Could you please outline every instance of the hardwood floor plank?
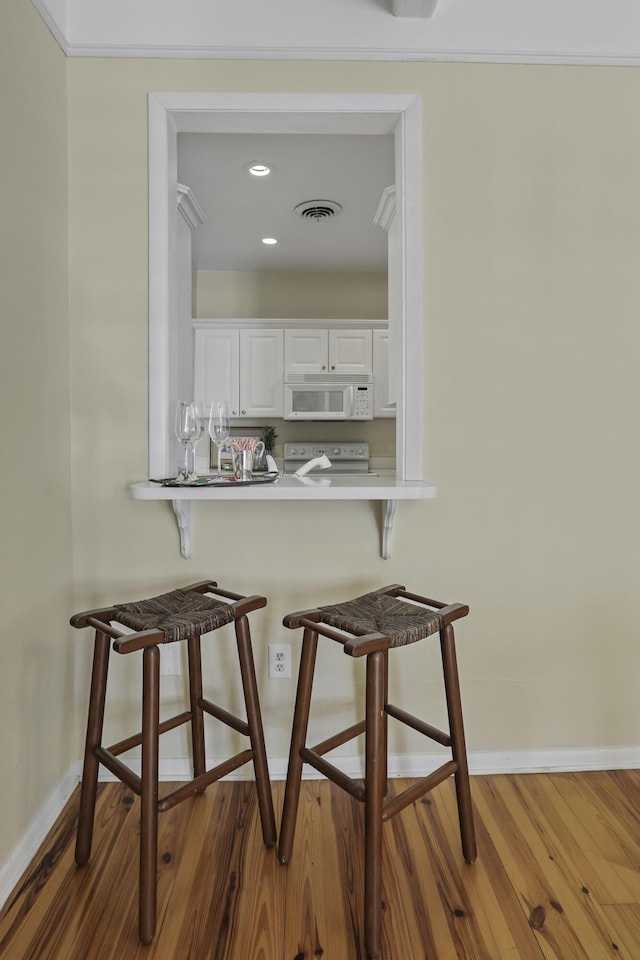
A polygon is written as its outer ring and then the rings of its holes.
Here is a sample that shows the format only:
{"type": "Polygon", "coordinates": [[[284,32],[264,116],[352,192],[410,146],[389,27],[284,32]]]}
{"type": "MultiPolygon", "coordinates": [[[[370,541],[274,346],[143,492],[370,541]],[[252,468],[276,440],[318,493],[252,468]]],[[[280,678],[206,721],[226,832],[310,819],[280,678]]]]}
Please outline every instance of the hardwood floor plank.
{"type": "MultiPolygon", "coordinates": [[[[416,960],[456,954],[447,911],[440,909],[441,898],[434,863],[434,853],[430,843],[426,841],[422,820],[427,818],[427,808],[420,802],[409,807],[385,825],[383,845],[383,895],[385,904],[383,928],[383,947],[385,956],[393,953],[393,945],[398,942],[407,942],[412,944],[416,960]],[[438,904],[438,909],[432,910],[433,904],[438,904]]],[[[389,793],[397,795],[402,785],[392,782],[389,793]]]]}
{"type": "MultiPolygon", "coordinates": [[[[327,905],[325,899],[326,888],[325,879],[327,866],[331,871],[329,881],[339,889],[333,891],[333,896],[340,898],[341,879],[335,867],[335,847],[325,843],[325,833],[322,828],[331,805],[329,785],[326,781],[311,780],[302,782],[292,857],[288,865],[281,865],[286,890],[285,907],[284,956],[304,958],[328,955],[333,923],[342,924],[341,911],[337,911],[335,904],[327,905]]],[[[351,960],[350,944],[342,946],[345,951],[345,960],[351,960]]]]}
{"type": "Polygon", "coordinates": [[[92,885],[87,879],[100,877],[115,859],[114,848],[119,847],[120,835],[129,817],[131,805],[128,799],[129,793],[121,784],[100,785],[97,799],[91,860],[84,868],[78,868],[74,861],[76,827],[79,790],[75,791],[17,890],[4,909],[0,925],[0,947],[3,960],[46,960],[62,957],[60,940],[76,927],[86,928],[83,920],[85,903],[91,897],[92,885]],[[10,936],[7,927],[10,923],[17,936],[10,936]],[[51,863],[55,864],[54,870],[48,870],[51,863]]]}
{"type": "Polygon", "coordinates": [[[563,849],[531,795],[532,784],[527,784],[527,778],[504,777],[493,779],[490,792],[491,804],[488,804],[489,792],[486,784],[481,784],[479,806],[508,872],[513,875],[521,901],[526,909],[530,924],[547,960],[563,960],[567,957],[600,960],[622,956],[614,947],[608,931],[606,918],[596,901],[585,892],[571,865],[571,852],[563,849]]]}
{"type": "MultiPolygon", "coordinates": [[[[440,785],[433,798],[443,798],[440,804],[442,823],[446,832],[445,841],[455,856],[459,857],[461,881],[467,890],[467,894],[478,928],[483,931],[487,951],[486,960],[514,958],[521,960],[542,960],[542,951],[531,934],[531,929],[511,880],[479,812],[474,805],[474,817],[479,857],[473,865],[463,863],[460,839],[460,830],[453,780],[440,785]]],[[[472,797],[475,778],[472,778],[472,797]]]]}
{"type": "MultiPolygon", "coordinates": [[[[275,848],[265,848],[259,816],[254,815],[248,825],[249,832],[242,871],[239,882],[237,909],[233,917],[229,935],[229,947],[225,956],[230,958],[245,957],[254,960],[269,960],[283,955],[283,923],[277,919],[284,917],[285,901],[285,878],[282,867],[278,862],[275,848]]],[[[274,801],[277,810],[278,798],[274,795],[274,801]]],[[[253,790],[253,784],[248,784],[249,789],[253,790]]]]}
{"type": "Polygon", "coordinates": [[[341,917],[343,936],[336,937],[337,929],[331,921],[329,928],[333,936],[327,942],[337,950],[341,947],[349,960],[363,960],[366,956],[364,944],[364,848],[365,838],[363,805],[347,796],[333,783],[325,783],[324,788],[330,799],[325,806],[325,811],[331,815],[323,819],[323,835],[332,837],[335,844],[333,851],[334,857],[331,870],[326,872],[323,878],[327,889],[326,899],[331,903],[331,895],[338,894],[339,898],[328,917],[334,918],[339,915],[339,903],[342,909],[341,917]]]}
{"type": "Polygon", "coordinates": [[[226,822],[224,814],[229,805],[228,784],[224,790],[209,790],[193,797],[160,816],[160,825],[165,819],[172,821],[179,810],[184,810],[187,815],[183,822],[173,831],[174,848],[165,852],[172,854],[173,882],[159,913],[157,936],[150,947],[137,946],[137,952],[131,955],[136,959],[160,960],[164,957],[178,957],[185,949],[185,944],[197,944],[199,926],[196,918],[201,910],[207,910],[207,906],[202,904],[211,882],[199,863],[204,851],[212,862],[220,863],[220,832],[226,822]]]}
{"type": "Polygon", "coordinates": [[[445,783],[411,808],[414,814],[408,826],[414,851],[421,850],[423,854],[417,859],[421,896],[426,905],[426,918],[435,933],[433,944],[425,951],[427,957],[463,957],[475,960],[500,960],[517,957],[529,960],[541,960],[542,954],[533,940],[518,900],[481,820],[476,813],[476,828],[479,850],[478,860],[471,866],[463,860],[453,784],[445,783]]]}
{"type": "Polygon", "coordinates": [[[554,794],[565,802],[562,810],[563,822],[570,825],[569,829],[577,842],[577,849],[586,853],[585,883],[601,903],[640,902],[640,875],[637,869],[639,848],[637,839],[640,826],[640,810],[629,806],[627,800],[609,771],[587,773],[576,780],[576,774],[559,774],[550,779],[554,794]]]}
{"type": "Polygon", "coordinates": [[[37,937],[39,925],[54,901],[65,899],[61,891],[72,859],[75,840],[76,812],[70,802],[54,826],[50,835],[38,851],[32,864],[21,879],[14,892],[3,908],[0,920],[0,957],[17,958],[26,956],[33,939],[37,937]]]}
{"type": "MultiPolygon", "coordinates": [[[[577,846],[575,838],[564,831],[563,821],[556,808],[547,799],[556,792],[556,780],[560,783],[567,782],[567,775],[561,774],[554,778],[544,775],[532,779],[523,777],[521,787],[523,800],[534,805],[539,814],[543,834],[558,851],[554,863],[572,901],[560,900],[563,910],[565,902],[571,902],[575,907],[573,924],[583,944],[588,943],[587,955],[610,957],[627,957],[631,960],[635,955],[620,949],[615,932],[610,926],[607,916],[588,883],[595,883],[597,871],[602,870],[604,876],[604,860],[600,857],[590,869],[576,856],[577,846]]],[[[576,780],[572,779],[573,795],[571,805],[575,807],[578,799],[600,779],[600,774],[588,774],[581,777],[580,788],[576,790],[576,780]]],[[[605,880],[616,881],[614,870],[607,870],[605,880]]],[[[605,807],[602,811],[603,820],[609,820],[609,811],[605,807]]],[[[607,801],[606,793],[603,797],[605,805],[607,801]]],[[[613,829],[613,820],[609,823],[613,829]]],[[[609,839],[613,834],[609,831],[609,839]]]]}
{"type": "MultiPolygon", "coordinates": [[[[289,866],[278,865],[276,851],[263,846],[254,786],[251,782],[220,782],[159,816],[158,930],[151,946],[140,945],[137,935],[139,801],[121,784],[100,785],[91,861],[78,869],[73,859],[79,794],[72,798],[0,914],[0,957],[7,960],[366,960],[363,945],[363,806],[325,780],[303,781],[293,857],[289,866]]],[[[640,960],[640,896],[633,900],[640,883],[640,772],[614,771],[603,773],[472,777],[479,855],[476,864],[467,866],[462,857],[453,780],[447,781],[383,826],[383,960],[640,960]]],[[[281,810],[284,784],[273,784],[277,817],[281,810]]],[[[390,793],[399,793],[409,781],[390,781],[390,793]]]]}
{"type": "Polygon", "coordinates": [[[622,945],[628,956],[637,956],[640,949],[640,904],[606,904],[603,909],[617,935],[617,946],[622,945]]]}
{"type": "MultiPolygon", "coordinates": [[[[254,784],[239,782],[226,784],[223,791],[208,790],[203,798],[209,807],[210,816],[203,833],[199,832],[200,844],[193,859],[181,863],[180,869],[189,887],[186,905],[183,901],[182,920],[174,925],[180,928],[179,938],[174,942],[171,954],[160,952],[160,940],[157,956],[172,956],[172,960],[190,960],[195,956],[213,960],[228,960],[233,957],[233,945],[230,938],[241,889],[246,881],[246,850],[249,834],[248,825],[252,817],[257,816],[257,806],[254,784]]],[[[163,927],[163,934],[168,921],[166,917],[163,927]]],[[[180,915],[174,914],[175,920],[180,921],[180,915]]],[[[162,948],[166,952],[166,942],[162,948]]]]}

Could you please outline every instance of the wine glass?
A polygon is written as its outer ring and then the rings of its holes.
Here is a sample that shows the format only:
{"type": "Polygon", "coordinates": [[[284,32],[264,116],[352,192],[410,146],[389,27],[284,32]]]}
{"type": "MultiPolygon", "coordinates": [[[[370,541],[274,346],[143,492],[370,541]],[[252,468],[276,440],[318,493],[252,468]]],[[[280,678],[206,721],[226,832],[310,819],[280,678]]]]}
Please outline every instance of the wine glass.
{"type": "Polygon", "coordinates": [[[211,441],[216,444],[217,450],[217,476],[221,477],[221,447],[229,437],[230,431],[229,413],[228,402],[225,400],[216,400],[211,403],[208,428],[211,441]]]}
{"type": "Polygon", "coordinates": [[[184,464],[178,475],[178,479],[184,481],[192,481],[196,480],[195,461],[195,446],[204,433],[204,423],[201,404],[197,402],[178,401],[176,409],[175,428],[176,436],[184,446],[185,450],[184,464]]]}

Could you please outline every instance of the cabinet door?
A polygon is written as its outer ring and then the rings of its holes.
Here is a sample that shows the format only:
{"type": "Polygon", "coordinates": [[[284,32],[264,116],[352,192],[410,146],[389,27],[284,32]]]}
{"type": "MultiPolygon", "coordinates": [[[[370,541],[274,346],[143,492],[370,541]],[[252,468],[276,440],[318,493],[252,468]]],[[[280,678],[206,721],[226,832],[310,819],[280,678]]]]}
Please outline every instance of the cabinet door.
{"type": "Polygon", "coordinates": [[[194,340],[194,399],[201,400],[207,412],[213,399],[225,399],[229,402],[230,417],[239,417],[239,331],[223,328],[219,330],[213,329],[196,329],[194,340]]]}
{"type": "Polygon", "coordinates": [[[321,373],[327,371],[328,359],[328,329],[285,329],[284,334],[284,367],[286,373],[321,373]]]}
{"type": "Polygon", "coordinates": [[[283,331],[279,329],[267,330],[248,329],[240,331],[240,415],[250,417],[283,417],[283,331]]]}
{"type": "Polygon", "coordinates": [[[389,335],[387,330],[373,330],[373,362],[374,384],[374,418],[385,417],[396,417],[395,404],[389,403],[389,335]]]}
{"type": "Polygon", "coordinates": [[[372,372],[372,329],[365,330],[351,329],[329,329],[329,372],[349,374],[360,373],[368,374],[372,372]]]}

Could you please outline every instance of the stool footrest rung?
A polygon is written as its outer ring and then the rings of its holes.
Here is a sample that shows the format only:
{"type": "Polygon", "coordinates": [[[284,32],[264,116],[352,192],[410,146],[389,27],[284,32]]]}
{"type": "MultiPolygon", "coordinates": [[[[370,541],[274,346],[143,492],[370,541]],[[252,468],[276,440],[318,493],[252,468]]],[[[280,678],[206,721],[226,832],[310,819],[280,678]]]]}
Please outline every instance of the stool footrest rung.
{"type": "Polygon", "coordinates": [[[388,715],[410,727],[420,733],[446,747],[451,747],[452,742],[449,734],[418,718],[404,710],[391,704],[387,704],[385,710],[388,715]]]}
{"type": "Polygon", "coordinates": [[[203,711],[230,727],[244,735],[249,737],[249,727],[248,723],[208,700],[202,697],[199,701],[199,705],[203,711]]]}
{"type": "Polygon", "coordinates": [[[384,805],[382,817],[383,821],[387,821],[409,805],[434,788],[449,777],[457,772],[458,766],[457,761],[449,761],[426,777],[407,789],[384,805]]]}
{"type": "Polygon", "coordinates": [[[102,765],[106,767],[111,773],[124,783],[137,795],[141,796],[141,778],[136,775],[130,768],[115,756],[107,749],[97,746],[94,750],[94,754],[102,765]]]}
{"type": "Polygon", "coordinates": [[[254,753],[251,748],[238,754],[197,777],[160,799],[158,803],[158,812],[164,812],[195,793],[203,792],[209,784],[222,778],[254,758],[254,753]]]}
{"type": "Polygon", "coordinates": [[[366,721],[361,721],[308,749],[316,754],[322,756],[352,739],[363,734],[366,729],[366,721]]]}
{"type": "Polygon", "coordinates": [[[308,763],[325,776],[360,802],[364,802],[365,798],[365,791],[364,786],[354,780],[331,763],[320,756],[312,750],[308,748],[304,748],[300,751],[300,755],[303,761],[308,763]]]}
{"type": "MultiPolygon", "coordinates": [[[[158,811],[162,812],[169,809],[193,794],[204,790],[209,784],[222,778],[253,759],[254,753],[251,748],[240,753],[181,786],[158,801],[158,811]]],[[[104,766],[115,776],[124,783],[137,795],[141,796],[141,779],[125,764],[110,753],[106,748],[97,747],[94,752],[100,763],[104,766]]]]}
{"type": "MultiPolygon", "coordinates": [[[[138,733],[127,738],[107,748],[108,752],[114,756],[118,756],[131,748],[141,745],[142,741],[142,733],[138,733]]],[[[191,720],[191,711],[186,711],[159,723],[158,730],[159,735],[168,731],[191,720]]]]}

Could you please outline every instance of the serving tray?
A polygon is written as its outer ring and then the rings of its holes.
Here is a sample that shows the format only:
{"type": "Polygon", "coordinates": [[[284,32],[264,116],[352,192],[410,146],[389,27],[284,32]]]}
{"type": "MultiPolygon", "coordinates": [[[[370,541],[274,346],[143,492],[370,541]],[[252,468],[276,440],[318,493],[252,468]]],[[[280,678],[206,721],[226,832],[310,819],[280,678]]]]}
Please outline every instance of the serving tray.
{"type": "Polygon", "coordinates": [[[169,478],[157,480],[153,480],[150,482],[158,483],[164,487],[184,487],[188,488],[209,487],[220,487],[229,488],[268,483],[274,482],[279,476],[279,472],[271,472],[258,475],[254,475],[250,480],[238,480],[234,477],[202,476],[190,481],[185,481],[178,478],[169,478]]]}

